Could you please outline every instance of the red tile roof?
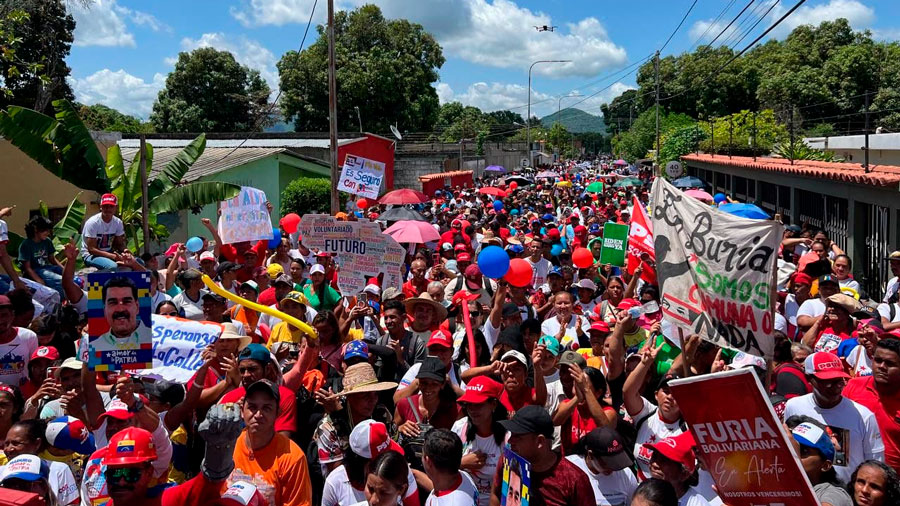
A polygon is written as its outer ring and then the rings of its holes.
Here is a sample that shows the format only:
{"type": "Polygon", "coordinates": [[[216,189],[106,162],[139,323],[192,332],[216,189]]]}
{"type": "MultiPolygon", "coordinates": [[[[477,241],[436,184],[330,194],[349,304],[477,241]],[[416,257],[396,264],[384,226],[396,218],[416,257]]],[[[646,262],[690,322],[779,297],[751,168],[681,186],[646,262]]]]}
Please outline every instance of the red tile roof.
{"type": "Polygon", "coordinates": [[[767,158],[759,157],[755,160],[751,157],[734,157],[730,158],[726,155],[696,154],[688,154],[681,158],[686,161],[702,162],[761,171],[786,173],[786,174],[882,187],[900,187],[900,166],[878,165],[870,165],[870,172],[866,173],[861,164],[814,161],[806,160],[796,160],[792,166],[790,160],[781,158],[767,158]]]}

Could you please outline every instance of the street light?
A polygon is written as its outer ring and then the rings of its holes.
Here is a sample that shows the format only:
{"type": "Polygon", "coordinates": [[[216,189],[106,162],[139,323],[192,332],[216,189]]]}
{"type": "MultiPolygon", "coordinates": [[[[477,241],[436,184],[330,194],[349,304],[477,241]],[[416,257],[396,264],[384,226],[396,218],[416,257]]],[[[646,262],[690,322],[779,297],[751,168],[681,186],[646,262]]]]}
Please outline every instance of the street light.
{"type": "MultiPolygon", "coordinates": [[[[558,109],[556,117],[556,124],[560,123],[561,104],[561,100],[564,98],[583,97],[579,94],[571,94],[569,95],[560,96],[558,100],[558,109]]],[[[559,145],[559,131],[557,134],[557,145],[559,145]]]]}
{"type": "Polygon", "coordinates": [[[360,133],[363,133],[363,129],[362,125],[361,118],[360,110],[358,106],[354,106],[354,108],[356,111],[358,119],[360,133]]]}
{"type": "Polygon", "coordinates": [[[528,101],[526,123],[526,138],[529,163],[532,163],[532,157],[530,141],[530,123],[531,101],[531,73],[534,66],[540,63],[571,63],[571,60],[540,60],[532,63],[529,68],[528,75],[528,101]]]}

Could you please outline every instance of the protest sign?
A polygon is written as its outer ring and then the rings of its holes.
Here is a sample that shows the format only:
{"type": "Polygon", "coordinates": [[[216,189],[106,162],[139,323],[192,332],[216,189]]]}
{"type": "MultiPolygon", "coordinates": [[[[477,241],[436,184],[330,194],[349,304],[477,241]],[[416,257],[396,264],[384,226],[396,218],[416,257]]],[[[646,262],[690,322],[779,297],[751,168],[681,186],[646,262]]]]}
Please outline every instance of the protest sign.
{"type": "MultiPolygon", "coordinates": [[[[655,261],[652,225],[643,204],[635,197],[633,197],[633,209],[629,233],[627,256],[627,272],[632,275],[642,262],[642,256],[650,261],[655,261]]],[[[646,281],[656,285],[655,272],[645,266],[641,278],[646,281]]]]}
{"type": "Polygon", "coordinates": [[[390,236],[382,233],[380,226],[373,222],[361,222],[339,221],[329,215],[304,215],[301,221],[300,230],[307,247],[334,254],[340,268],[338,274],[338,285],[342,295],[353,296],[361,292],[366,285],[368,278],[384,274],[382,286],[401,286],[403,282],[401,275],[401,267],[405,258],[405,250],[390,236]]]}
{"type": "Polygon", "coordinates": [[[218,232],[224,244],[248,241],[268,240],[273,238],[273,229],[269,213],[266,204],[268,200],[263,191],[250,187],[242,187],[240,193],[234,198],[220,202],[220,214],[218,222],[218,232]]]}
{"type": "Polygon", "coordinates": [[[153,369],[142,371],[142,375],[152,376],[184,384],[188,382],[203,362],[201,355],[205,347],[215,342],[223,331],[222,324],[203,321],[196,321],[154,314],[152,318],[153,369]]]}
{"type": "Polygon", "coordinates": [[[366,198],[377,199],[379,195],[382,181],[384,177],[385,167],[384,163],[354,155],[347,154],[344,163],[337,188],[340,191],[361,196],[366,198]]]}
{"type": "Polygon", "coordinates": [[[727,214],[686,195],[662,178],[656,178],[652,191],[652,218],[657,272],[664,315],[687,333],[694,334],[717,345],[734,349],[770,359],[774,348],[774,316],[776,253],[782,237],[783,226],[775,221],[747,219],[727,214]]]}
{"type": "Polygon", "coordinates": [[[135,272],[92,273],[87,276],[88,310],[88,339],[87,362],[90,369],[99,371],[132,370],[152,367],[151,305],[150,288],[151,277],[149,271],[135,272]]]}
{"type": "Polygon", "coordinates": [[[625,257],[628,243],[629,227],[625,225],[613,223],[605,223],[603,231],[603,239],[600,257],[600,263],[623,267],[625,266],[625,257]]]}
{"type": "Polygon", "coordinates": [[[714,479],[719,497],[729,506],[758,506],[763,505],[806,506],[819,504],[798,458],[793,451],[791,440],[772,408],[755,374],[747,369],[741,369],[671,381],[669,387],[696,441],[696,453],[714,479]],[[740,402],[727,402],[726,399],[740,399],[740,402]]]}
{"type": "Polygon", "coordinates": [[[530,500],[529,489],[530,491],[531,464],[523,458],[515,453],[508,447],[504,449],[503,480],[501,490],[501,506],[528,506],[530,500]]]}

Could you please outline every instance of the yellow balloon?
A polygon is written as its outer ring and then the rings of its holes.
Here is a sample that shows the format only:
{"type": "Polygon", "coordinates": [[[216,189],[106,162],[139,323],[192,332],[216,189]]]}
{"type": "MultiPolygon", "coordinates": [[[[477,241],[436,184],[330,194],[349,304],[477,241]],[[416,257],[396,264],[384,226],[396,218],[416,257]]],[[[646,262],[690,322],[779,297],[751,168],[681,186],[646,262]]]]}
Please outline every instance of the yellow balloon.
{"type": "Polygon", "coordinates": [[[318,338],[317,332],[314,328],[292,316],[267,306],[256,303],[240,297],[220,287],[207,275],[203,273],[202,280],[207,287],[215,293],[235,303],[255,311],[266,314],[280,319],[299,329],[307,335],[307,337],[314,340],[318,338]]]}

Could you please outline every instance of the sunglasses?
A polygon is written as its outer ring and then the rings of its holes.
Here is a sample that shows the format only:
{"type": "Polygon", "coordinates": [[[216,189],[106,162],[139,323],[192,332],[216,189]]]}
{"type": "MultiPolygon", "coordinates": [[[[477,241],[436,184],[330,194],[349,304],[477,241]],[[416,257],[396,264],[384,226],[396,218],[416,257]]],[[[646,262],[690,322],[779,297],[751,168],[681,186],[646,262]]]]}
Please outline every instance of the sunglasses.
{"type": "Polygon", "coordinates": [[[141,478],[143,474],[143,469],[136,467],[123,467],[119,468],[107,469],[105,474],[108,482],[116,483],[123,479],[127,483],[132,484],[137,483],[141,478]]]}

